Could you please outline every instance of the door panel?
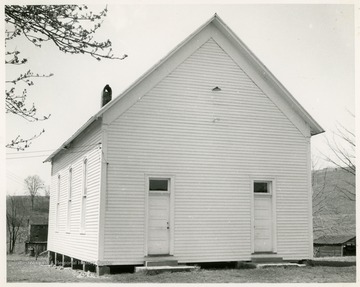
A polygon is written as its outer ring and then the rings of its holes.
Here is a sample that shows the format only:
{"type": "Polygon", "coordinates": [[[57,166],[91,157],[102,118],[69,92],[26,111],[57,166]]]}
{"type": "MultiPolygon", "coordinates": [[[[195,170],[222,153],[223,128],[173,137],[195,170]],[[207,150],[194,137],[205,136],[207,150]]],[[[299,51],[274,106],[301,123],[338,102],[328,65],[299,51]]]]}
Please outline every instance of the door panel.
{"type": "Polygon", "coordinates": [[[148,214],[149,218],[148,225],[148,255],[162,255],[169,254],[170,248],[170,228],[169,224],[170,218],[170,207],[169,209],[170,201],[170,193],[163,193],[149,192],[149,203],[148,214]]]}
{"type": "Polygon", "coordinates": [[[273,252],[272,235],[272,203],[271,196],[260,196],[255,193],[254,200],[254,252],[273,252]]]}

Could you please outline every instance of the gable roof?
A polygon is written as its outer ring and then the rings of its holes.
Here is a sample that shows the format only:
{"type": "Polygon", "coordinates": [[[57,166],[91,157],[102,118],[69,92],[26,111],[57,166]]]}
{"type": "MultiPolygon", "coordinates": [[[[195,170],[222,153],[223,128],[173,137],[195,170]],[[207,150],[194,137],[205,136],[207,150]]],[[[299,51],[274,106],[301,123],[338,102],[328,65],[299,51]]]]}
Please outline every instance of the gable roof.
{"type": "Polygon", "coordinates": [[[158,69],[169,59],[209,25],[212,24],[217,28],[243,53],[248,57],[251,62],[257,69],[262,71],[263,76],[267,78],[277,89],[277,90],[283,97],[289,105],[303,120],[303,121],[309,125],[311,135],[315,135],[324,132],[323,128],[318,124],[290,93],[261,62],[241,40],[236,35],[220,18],[216,13],[212,17],[178,45],[167,55],[145,73],[120,95],[103,107],[93,116],[53,153],[43,162],[51,161],[56,155],[68,145],[89,126],[98,119],[102,117],[106,111],[107,111],[132,91],[142,82],[158,69]]]}
{"type": "Polygon", "coordinates": [[[321,244],[336,245],[345,243],[348,241],[349,241],[356,237],[353,235],[326,235],[314,240],[315,245],[316,244],[321,244]]]}

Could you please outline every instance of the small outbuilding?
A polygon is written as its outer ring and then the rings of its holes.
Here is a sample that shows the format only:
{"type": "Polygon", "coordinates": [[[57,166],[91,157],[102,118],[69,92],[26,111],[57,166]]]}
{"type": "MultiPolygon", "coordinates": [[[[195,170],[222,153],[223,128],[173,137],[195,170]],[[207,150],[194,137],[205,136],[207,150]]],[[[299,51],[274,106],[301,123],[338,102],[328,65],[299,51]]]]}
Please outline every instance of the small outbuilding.
{"type": "Polygon", "coordinates": [[[32,218],[29,220],[28,229],[28,238],[25,243],[25,253],[28,254],[33,255],[37,255],[47,250],[48,225],[48,219],[47,217],[45,218],[32,218]]]}
{"type": "Polygon", "coordinates": [[[52,163],[48,247],[51,261],[88,262],[97,266],[99,273],[113,265],[142,265],[161,256],[166,261],[175,260],[180,263],[246,261],[260,257],[289,260],[309,259],[313,257],[311,170],[311,137],[324,131],[275,77],[216,14],[186,39],[124,92],[105,105],[53,153],[46,160],[52,163]]]}
{"type": "Polygon", "coordinates": [[[326,235],[314,240],[314,248],[316,257],[322,257],[343,256],[356,256],[356,237],[353,235],[326,235]]]}

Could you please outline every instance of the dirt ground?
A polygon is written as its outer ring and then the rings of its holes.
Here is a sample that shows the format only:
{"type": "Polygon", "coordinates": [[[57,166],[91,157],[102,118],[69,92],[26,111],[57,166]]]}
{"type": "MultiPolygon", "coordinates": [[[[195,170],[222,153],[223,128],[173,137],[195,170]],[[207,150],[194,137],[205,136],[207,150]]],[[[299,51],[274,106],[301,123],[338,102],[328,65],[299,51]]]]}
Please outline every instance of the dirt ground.
{"type": "Polygon", "coordinates": [[[98,282],[139,283],[279,283],[283,282],[302,283],[336,283],[355,282],[356,270],[356,266],[344,267],[330,267],[326,266],[306,267],[275,267],[260,269],[204,269],[188,272],[164,273],[153,275],[148,275],[140,273],[126,273],[107,275],[97,277],[94,273],[47,265],[46,257],[39,257],[37,261],[32,257],[16,255],[8,255],[7,260],[7,282],[98,282]]]}

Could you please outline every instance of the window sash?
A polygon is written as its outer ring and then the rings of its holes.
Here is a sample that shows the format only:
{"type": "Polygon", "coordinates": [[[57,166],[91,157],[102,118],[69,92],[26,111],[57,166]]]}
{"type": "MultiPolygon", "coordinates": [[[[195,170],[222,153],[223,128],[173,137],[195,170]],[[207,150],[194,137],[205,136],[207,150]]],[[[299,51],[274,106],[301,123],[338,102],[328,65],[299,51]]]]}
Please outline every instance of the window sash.
{"type": "Polygon", "coordinates": [[[154,192],[169,192],[169,179],[163,178],[149,178],[149,191],[154,192]]]}
{"type": "Polygon", "coordinates": [[[88,173],[87,175],[88,171],[88,160],[86,159],[84,160],[83,169],[83,196],[86,196],[87,194],[87,189],[88,173]]]}
{"type": "Polygon", "coordinates": [[[85,233],[86,227],[86,220],[85,222],[86,218],[86,196],[84,197],[82,197],[81,215],[80,230],[81,233],[85,233]]]}
{"type": "Polygon", "coordinates": [[[71,201],[72,197],[73,180],[73,171],[71,167],[69,170],[69,184],[68,197],[68,201],[71,201]]]}
{"type": "Polygon", "coordinates": [[[83,162],[83,187],[81,199],[81,212],[80,229],[80,233],[85,233],[86,225],[86,207],[87,191],[88,185],[87,187],[88,181],[88,160],[86,157],[83,162]]]}
{"type": "Polygon", "coordinates": [[[60,201],[61,189],[61,177],[62,176],[58,175],[57,190],[57,203],[61,202],[60,201]]]}
{"type": "Polygon", "coordinates": [[[272,182],[270,181],[254,181],[253,184],[253,192],[256,194],[271,194],[272,192],[272,182]]]}
{"type": "Polygon", "coordinates": [[[67,232],[70,232],[71,226],[71,200],[68,201],[67,212],[67,232]]]}

